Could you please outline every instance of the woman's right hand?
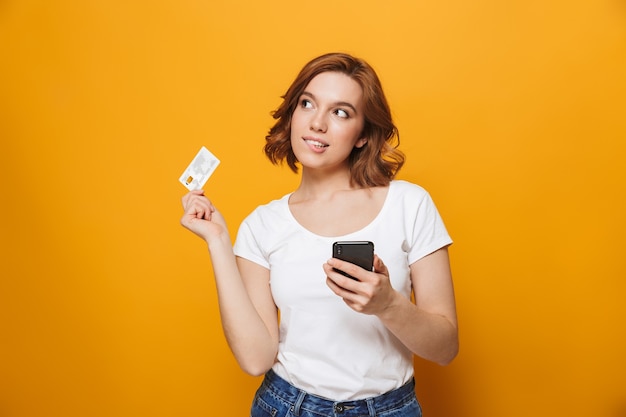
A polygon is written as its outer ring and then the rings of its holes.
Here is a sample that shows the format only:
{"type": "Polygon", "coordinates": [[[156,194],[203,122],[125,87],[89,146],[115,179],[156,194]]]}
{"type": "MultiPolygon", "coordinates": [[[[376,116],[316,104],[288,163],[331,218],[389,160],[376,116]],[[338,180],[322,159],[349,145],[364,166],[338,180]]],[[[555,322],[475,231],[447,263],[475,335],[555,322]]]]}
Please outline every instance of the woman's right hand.
{"type": "Polygon", "coordinates": [[[184,213],[181,219],[181,224],[186,228],[205,240],[208,244],[213,239],[217,239],[225,235],[228,239],[228,230],[224,218],[204,194],[204,190],[195,190],[189,192],[182,198],[182,202],[184,213]]]}

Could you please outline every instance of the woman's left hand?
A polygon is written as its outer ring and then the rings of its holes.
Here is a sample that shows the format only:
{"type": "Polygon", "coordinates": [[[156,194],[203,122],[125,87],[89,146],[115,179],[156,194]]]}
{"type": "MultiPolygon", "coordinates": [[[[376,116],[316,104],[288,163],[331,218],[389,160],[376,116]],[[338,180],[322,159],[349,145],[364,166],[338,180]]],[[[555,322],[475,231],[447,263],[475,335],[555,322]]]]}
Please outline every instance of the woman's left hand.
{"type": "Polygon", "coordinates": [[[386,308],[392,304],[392,300],[397,294],[390,284],[388,269],[376,254],[374,257],[374,271],[368,271],[356,265],[334,258],[332,258],[322,266],[327,276],[327,284],[334,293],[342,298],[347,305],[354,310],[361,313],[373,315],[378,315],[383,313],[386,308]],[[354,279],[344,276],[332,268],[338,268],[356,278],[354,279]]]}

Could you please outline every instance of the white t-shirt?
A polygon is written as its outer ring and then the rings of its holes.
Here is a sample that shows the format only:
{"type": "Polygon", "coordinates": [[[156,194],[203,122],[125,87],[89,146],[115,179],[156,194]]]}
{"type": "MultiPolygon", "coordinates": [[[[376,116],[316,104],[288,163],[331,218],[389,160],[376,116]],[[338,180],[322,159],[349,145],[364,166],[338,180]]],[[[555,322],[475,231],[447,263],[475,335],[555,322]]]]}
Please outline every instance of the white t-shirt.
{"type": "Polygon", "coordinates": [[[411,294],[410,264],[452,242],[431,197],[423,188],[405,181],[396,180],[391,182],[384,204],[376,218],[361,230],[343,236],[327,237],[316,235],[299,224],[289,210],[288,201],[290,194],[255,209],[241,224],[234,247],[235,254],[269,269],[271,290],[275,302],[280,311],[280,335],[277,361],[272,369],[291,384],[312,394],[340,401],[368,398],[398,388],[408,381],[413,375],[412,353],[392,334],[386,329],[377,317],[355,312],[328,288],[322,266],[332,255],[332,242],[340,240],[374,241],[375,251],[388,268],[392,286],[407,297],[411,294]]]}

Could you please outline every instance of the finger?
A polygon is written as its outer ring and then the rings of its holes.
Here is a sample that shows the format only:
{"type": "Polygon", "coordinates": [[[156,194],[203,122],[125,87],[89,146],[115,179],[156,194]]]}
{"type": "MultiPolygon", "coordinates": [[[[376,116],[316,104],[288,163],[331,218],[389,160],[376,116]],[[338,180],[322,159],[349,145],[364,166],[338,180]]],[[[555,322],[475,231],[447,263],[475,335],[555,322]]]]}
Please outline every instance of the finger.
{"type": "MultiPolygon", "coordinates": [[[[334,280],[330,277],[327,276],[326,282],[328,287],[330,288],[333,293],[340,297],[344,299],[344,300],[355,296],[356,293],[344,287],[339,283],[334,280]]],[[[346,280],[354,282],[355,281],[341,275],[339,276],[346,279],[346,280]]]]}
{"type": "Polygon", "coordinates": [[[203,211],[208,211],[212,205],[210,201],[206,197],[194,194],[188,194],[184,200],[183,207],[185,211],[189,211],[191,208],[195,208],[200,207],[203,211]]]}
{"type": "Polygon", "coordinates": [[[210,220],[211,212],[211,206],[209,202],[205,200],[191,200],[185,209],[185,214],[191,217],[194,217],[199,219],[203,219],[210,220]]]}
{"type": "Polygon", "coordinates": [[[364,271],[361,267],[346,261],[336,258],[332,258],[327,261],[328,265],[350,275],[360,280],[359,275],[364,271]]]}
{"type": "MultiPolygon", "coordinates": [[[[346,276],[334,269],[329,260],[323,267],[329,281],[339,288],[350,293],[355,293],[359,284],[358,280],[346,276]]],[[[345,294],[341,294],[336,291],[333,291],[338,295],[345,296],[345,294]]]]}
{"type": "Polygon", "coordinates": [[[182,202],[184,207],[187,205],[190,200],[197,196],[204,196],[204,190],[200,189],[201,190],[193,190],[189,192],[182,197],[182,202]]]}
{"type": "Polygon", "coordinates": [[[215,208],[213,205],[209,204],[208,208],[204,213],[203,218],[210,221],[212,218],[213,213],[215,212],[215,208]]]}

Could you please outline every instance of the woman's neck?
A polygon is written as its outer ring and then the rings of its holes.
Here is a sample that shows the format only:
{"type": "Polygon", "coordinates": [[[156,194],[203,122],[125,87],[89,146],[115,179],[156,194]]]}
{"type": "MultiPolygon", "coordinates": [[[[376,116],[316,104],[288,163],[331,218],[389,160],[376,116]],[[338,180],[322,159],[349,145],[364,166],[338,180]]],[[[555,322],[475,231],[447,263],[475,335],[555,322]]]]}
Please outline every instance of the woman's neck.
{"type": "Polygon", "coordinates": [[[332,173],[327,173],[312,172],[307,170],[303,170],[301,180],[298,188],[294,191],[293,196],[297,201],[310,200],[324,200],[329,198],[339,191],[346,191],[363,188],[352,184],[349,170],[343,170],[332,173]]]}

